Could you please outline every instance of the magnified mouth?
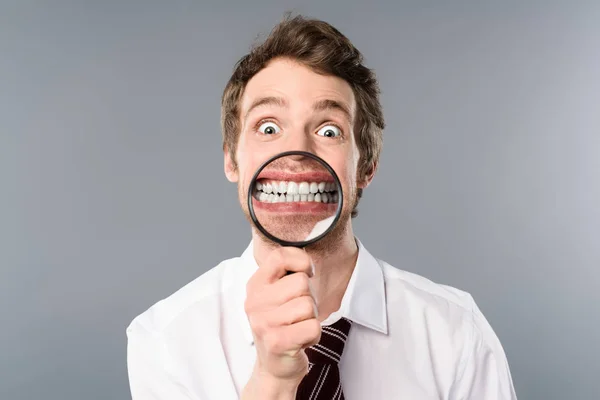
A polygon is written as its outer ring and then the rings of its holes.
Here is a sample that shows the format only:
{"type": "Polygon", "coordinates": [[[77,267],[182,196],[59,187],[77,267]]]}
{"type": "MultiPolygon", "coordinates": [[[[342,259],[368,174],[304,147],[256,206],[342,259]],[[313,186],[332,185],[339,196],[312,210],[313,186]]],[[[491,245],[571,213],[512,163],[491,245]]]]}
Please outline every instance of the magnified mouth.
{"type": "Polygon", "coordinates": [[[329,174],[321,172],[287,173],[279,171],[273,171],[261,173],[255,183],[254,192],[255,198],[261,202],[266,203],[301,202],[332,203],[337,203],[338,199],[338,192],[333,177],[329,174]]]}
{"type": "Polygon", "coordinates": [[[339,198],[337,187],[333,179],[329,174],[321,173],[306,173],[290,174],[279,172],[264,173],[256,180],[254,188],[254,197],[258,206],[264,208],[281,211],[287,210],[292,211],[300,211],[304,209],[308,211],[309,207],[313,211],[326,205],[335,207],[337,205],[339,198]],[[276,208],[266,205],[275,203],[279,204],[284,203],[289,204],[289,207],[279,206],[276,208]]]}
{"type": "Polygon", "coordinates": [[[299,182],[291,181],[284,181],[258,180],[255,186],[254,197],[261,202],[269,203],[298,202],[338,203],[338,194],[334,182],[311,182],[303,181],[299,182]]]}

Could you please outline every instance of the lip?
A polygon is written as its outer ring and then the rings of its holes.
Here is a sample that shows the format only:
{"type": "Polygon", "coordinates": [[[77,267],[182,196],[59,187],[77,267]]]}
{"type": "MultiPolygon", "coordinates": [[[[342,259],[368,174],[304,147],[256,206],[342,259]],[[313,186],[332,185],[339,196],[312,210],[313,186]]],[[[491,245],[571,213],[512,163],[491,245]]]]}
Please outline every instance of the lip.
{"type": "Polygon", "coordinates": [[[257,181],[264,180],[289,181],[296,182],[333,182],[335,181],[332,175],[325,171],[310,171],[291,173],[293,172],[279,171],[274,171],[263,171],[258,175],[256,179],[257,181]]]}

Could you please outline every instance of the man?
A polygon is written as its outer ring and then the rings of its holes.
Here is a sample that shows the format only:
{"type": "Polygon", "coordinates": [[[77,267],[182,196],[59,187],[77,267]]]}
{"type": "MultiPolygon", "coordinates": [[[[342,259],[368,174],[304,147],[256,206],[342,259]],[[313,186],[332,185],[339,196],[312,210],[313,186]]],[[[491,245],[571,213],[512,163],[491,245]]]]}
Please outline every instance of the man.
{"type": "MultiPolygon", "coordinates": [[[[224,167],[227,178],[237,184],[240,203],[247,217],[246,193],[254,172],[267,158],[287,150],[305,150],[327,160],[340,178],[345,200],[342,215],[333,231],[320,241],[303,249],[278,246],[253,228],[251,244],[241,256],[226,260],[136,318],[128,328],[128,365],[131,390],[134,400],[149,399],[179,400],[232,399],[345,399],[349,400],[392,399],[462,399],[495,400],[516,399],[506,358],[500,342],[469,294],[395,268],[373,257],[353,234],[352,222],[361,193],[369,185],[377,168],[384,124],[375,74],[363,65],[361,54],[339,31],[325,22],[297,17],[283,20],[264,42],[240,60],[224,92],[222,103],[222,127],[224,138],[224,167]]],[[[303,163],[302,156],[293,162],[303,163]]]]}

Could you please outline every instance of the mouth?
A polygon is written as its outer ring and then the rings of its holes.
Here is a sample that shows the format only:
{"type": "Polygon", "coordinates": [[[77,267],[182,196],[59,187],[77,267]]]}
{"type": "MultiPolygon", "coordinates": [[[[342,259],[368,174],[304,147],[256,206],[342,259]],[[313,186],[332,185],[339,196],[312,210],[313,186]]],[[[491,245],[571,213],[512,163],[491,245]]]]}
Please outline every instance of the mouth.
{"type": "Polygon", "coordinates": [[[261,174],[255,182],[254,191],[254,198],[261,203],[311,203],[334,204],[338,202],[339,194],[335,183],[330,174],[318,172],[312,172],[291,174],[275,171],[261,174]]]}
{"type": "Polygon", "coordinates": [[[324,203],[337,203],[338,199],[338,193],[333,182],[311,182],[303,181],[299,182],[291,181],[257,181],[255,187],[254,194],[254,198],[260,202],[267,203],[305,202],[324,203]]]}
{"type": "Polygon", "coordinates": [[[288,173],[280,171],[262,172],[255,182],[253,190],[253,206],[261,210],[288,213],[326,213],[333,214],[338,206],[339,196],[337,186],[329,173],[321,172],[288,173]]]}

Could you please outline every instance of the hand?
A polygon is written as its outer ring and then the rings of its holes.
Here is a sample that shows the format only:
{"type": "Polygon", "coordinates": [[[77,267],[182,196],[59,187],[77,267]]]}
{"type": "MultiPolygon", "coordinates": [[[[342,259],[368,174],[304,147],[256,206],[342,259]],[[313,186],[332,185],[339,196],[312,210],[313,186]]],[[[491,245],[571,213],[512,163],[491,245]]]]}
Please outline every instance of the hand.
{"type": "MultiPolygon", "coordinates": [[[[285,393],[293,395],[299,383],[308,371],[308,361],[304,349],[319,342],[321,334],[321,327],[317,318],[318,314],[316,303],[309,281],[313,275],[311,259],[305,251],[290,247],[284,247],[273,251],[265,262],[251,278],[247,285],[247,295],[245,307],[253,333],[257,354],[257,359],[249,386],[260,387],[264,397],[266,392],[280,394],[285,393]],[[286,275],[287,270],[295,273],[286,275]]],[[[285,396],[277,398],[294,398],[285,396]]]]}

